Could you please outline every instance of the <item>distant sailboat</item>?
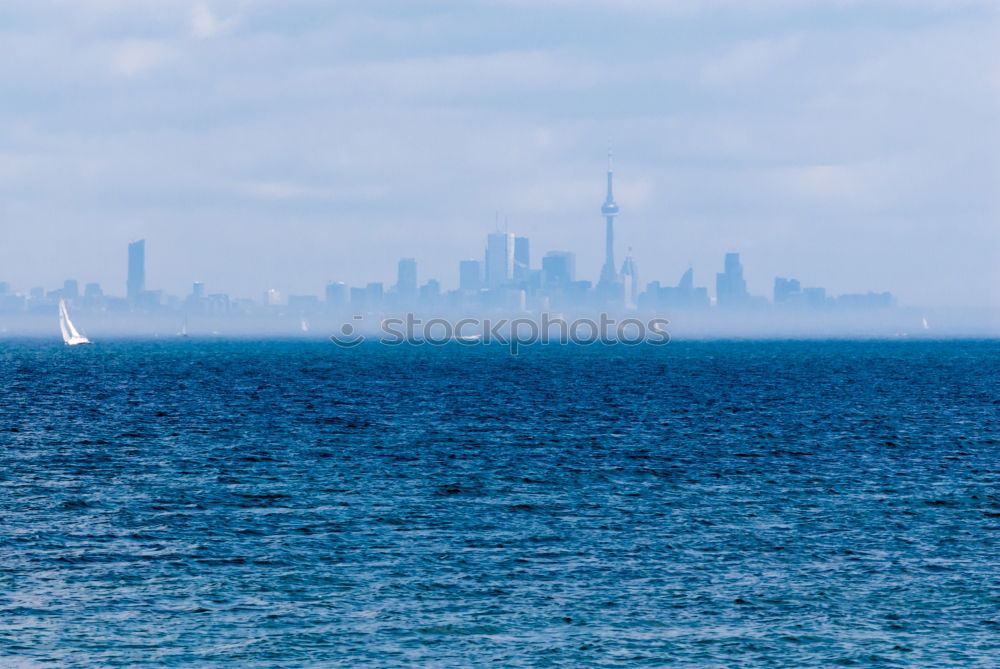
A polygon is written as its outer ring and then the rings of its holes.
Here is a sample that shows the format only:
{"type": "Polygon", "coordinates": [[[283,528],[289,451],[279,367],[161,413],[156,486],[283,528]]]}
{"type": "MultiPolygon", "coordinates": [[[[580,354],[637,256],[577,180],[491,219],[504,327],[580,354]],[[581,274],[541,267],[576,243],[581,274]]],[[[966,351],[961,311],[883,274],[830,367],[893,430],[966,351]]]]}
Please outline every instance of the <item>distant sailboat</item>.
{"type": "Polygon", "coordinates": [[[89,339],[78,332],[69,317],[65,301],[60,299],[59,304],[59,320],[61,333],[64,343],[71,346],[91,343],[89,339]]]}
{"type": "Polygon", "coordinates": [[[927,320],[926,317],[922,317],[922,329],[927,330],[929,329],[929,325],[927,320]]]}
{"type": "Polygon", "coordinates": [[[309,323],[304,317],[300,317],[300,330],[304,333],[309,332],[309,323]]]}
{"type": "Polygon", "coordinates": [[[186,315],[182,324],[181,330],[179,331],[177,336],[183,338],[188,338],[187,323],[187,318],[186,315]]]}

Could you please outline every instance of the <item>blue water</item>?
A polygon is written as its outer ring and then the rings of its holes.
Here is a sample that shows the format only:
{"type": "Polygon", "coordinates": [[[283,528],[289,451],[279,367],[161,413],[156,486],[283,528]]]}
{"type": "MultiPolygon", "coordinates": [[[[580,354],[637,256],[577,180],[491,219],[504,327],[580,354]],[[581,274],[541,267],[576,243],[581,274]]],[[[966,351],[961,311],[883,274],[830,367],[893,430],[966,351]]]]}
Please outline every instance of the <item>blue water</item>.
{"type": "Polygon", "coordinates": [[[178,342],[101,342],[77,349],[33,341],[0,341],[0,666],[260,667],[377,666],[998,667],[1000,657],[1000,342],[718,342],[630,348],[533,348],[514,358],[501,347],[388,348],[372,343],[347,351],[322,342],[178,342]]]}

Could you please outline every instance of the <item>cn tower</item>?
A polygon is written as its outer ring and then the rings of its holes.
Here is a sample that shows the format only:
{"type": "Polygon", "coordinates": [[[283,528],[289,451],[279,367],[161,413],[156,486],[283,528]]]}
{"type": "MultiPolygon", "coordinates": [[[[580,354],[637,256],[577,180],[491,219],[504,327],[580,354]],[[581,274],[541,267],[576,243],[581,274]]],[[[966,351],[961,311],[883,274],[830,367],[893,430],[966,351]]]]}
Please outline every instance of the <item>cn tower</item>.
{"type": "Polygon", "coordinates": [[[615,268],[614,255],[614,218],[619,212],[619,208],[613,198],[613,178],[612,155],[611,149],[609,147],[608,156],[607,185],[606,199],[600,209],[606,220],[606,238],[605,261],[601,273],[599,284],[607,286],[618,284],[618,274],[615,268]]]}

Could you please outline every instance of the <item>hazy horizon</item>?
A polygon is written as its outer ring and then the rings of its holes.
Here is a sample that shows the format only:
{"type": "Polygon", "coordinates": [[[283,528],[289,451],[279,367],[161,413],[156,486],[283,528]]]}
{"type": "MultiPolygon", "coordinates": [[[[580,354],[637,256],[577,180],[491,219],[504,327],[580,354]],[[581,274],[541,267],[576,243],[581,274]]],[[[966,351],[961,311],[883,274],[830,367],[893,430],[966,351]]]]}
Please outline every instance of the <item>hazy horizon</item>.
{"type": "Polygon", "coordinates": [[[871,3],[776,0],[725,2],[561,0],[454,3],[263,1],[184,2],[104,0],[84,4],[0,2],[3,143],[0,147],[0,278],[23,292],[34,286],[59,287],[64,279],[99,282],[108,294],[124,295],[127,242],[147,239],[147,287],[184,296],[193,281],[204,281],[210,291],[256,298],[269,287],[288,294],[321,294],[327,281],[394,283],[398,258],[415,257],[421,283],[435,277],[445,289],[456,287],[459,259],[480,258],[499,211],[500,225],[530,238],[533,267],[549,249],[575,252],[578,278],[597,280],[603,255],[603,197],[608,140],[614,142],[618,264],[632,246],[640,280],[675,284],[688,266],[711,294],[726,251],[741,252],[750,293],[770,296],[775,276],[793,277],[834,294],[890,290],[903,305],[1000,307],[1000,229],[996,197],[1000,44],[996,3],[880,0],[871,3]]]}

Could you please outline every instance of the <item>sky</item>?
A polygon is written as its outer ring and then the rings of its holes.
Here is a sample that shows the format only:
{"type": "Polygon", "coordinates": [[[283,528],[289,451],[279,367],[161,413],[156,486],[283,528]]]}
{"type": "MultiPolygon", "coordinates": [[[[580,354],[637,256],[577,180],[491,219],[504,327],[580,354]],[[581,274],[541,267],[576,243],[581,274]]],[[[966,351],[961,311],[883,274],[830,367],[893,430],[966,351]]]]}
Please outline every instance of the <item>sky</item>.
{"type": "Polygon", "coordinates": [[[417,258],[420,282],[436,277],[446,289],[457,286],[459,259],[482,258],[486,235],[497,225],[530,238],[534,266],[548,249],[576,252],[578,278],[597,280],[603,258],[604,224],[600,214],[609,141],[613,147],[618,216],[616,261],[631,247],[642,285],[655,279],[673,286],[688,267],[711,292],[725,252],[741,252],[751,293],[770,296],[775,276],[793,277],[833,294],[891,290],[903,305],[1000,307],[1000,4],[992,0],[505,0],[484,1],[156,0],[0,0],[0,279],[23,291],[37,285],[55,289],[67,278],[100,283],[108,294],[124,294],[127,242],[147,239],[147,287],[184,296],[193,281],[206,281],[208,291],[257,298],[270,287],[288,294],[321,294],[327,281],[393,283],[399,257],[417,258]]]}

